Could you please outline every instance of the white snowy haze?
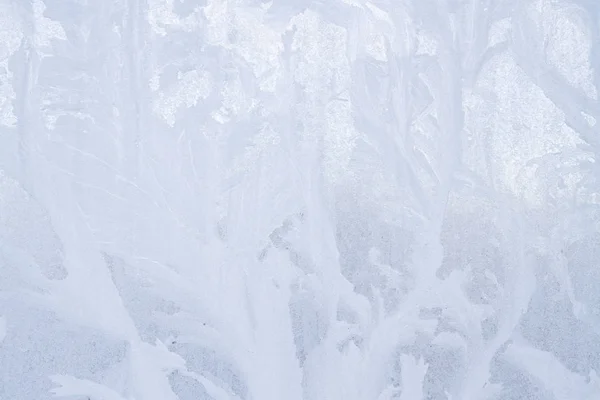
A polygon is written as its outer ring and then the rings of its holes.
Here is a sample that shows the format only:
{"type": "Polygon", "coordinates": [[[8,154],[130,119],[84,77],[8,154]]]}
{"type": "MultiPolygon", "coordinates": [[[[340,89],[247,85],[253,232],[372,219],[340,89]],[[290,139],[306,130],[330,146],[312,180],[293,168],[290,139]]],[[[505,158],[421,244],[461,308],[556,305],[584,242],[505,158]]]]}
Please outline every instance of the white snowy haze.
{"type": "Polygon", "coordinates": [[[0,400],[600,400],[600,0],[0,0],[0,400]]]}

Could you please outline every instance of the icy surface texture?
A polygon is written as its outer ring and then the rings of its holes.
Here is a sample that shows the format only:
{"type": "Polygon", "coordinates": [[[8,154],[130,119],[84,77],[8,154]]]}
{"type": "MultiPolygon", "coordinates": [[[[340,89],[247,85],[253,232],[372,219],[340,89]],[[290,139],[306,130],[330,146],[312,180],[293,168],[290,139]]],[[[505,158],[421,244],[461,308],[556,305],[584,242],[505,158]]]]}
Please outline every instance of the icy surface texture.
{"type": "Polygon", "coordinates": [[[600,1],[587,0],[0,0],[0,400],[600,400],[600,1]]]}

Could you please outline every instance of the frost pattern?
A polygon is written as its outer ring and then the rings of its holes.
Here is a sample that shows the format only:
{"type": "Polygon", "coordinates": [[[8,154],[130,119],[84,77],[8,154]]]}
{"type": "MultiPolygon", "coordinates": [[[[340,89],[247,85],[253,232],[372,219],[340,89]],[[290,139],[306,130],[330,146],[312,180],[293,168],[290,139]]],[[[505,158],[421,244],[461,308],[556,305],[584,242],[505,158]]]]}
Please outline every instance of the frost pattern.
{"type": "Polygon", "coordinates": [[[593,0],[407,0],[402,2],[353,0],[147,0],[30,1],[0,1],[0,377],[0,399],[131,400],[426,400],[599,399],[600,358],[600,213],[599,158],[600,14],[593,0]]]}

